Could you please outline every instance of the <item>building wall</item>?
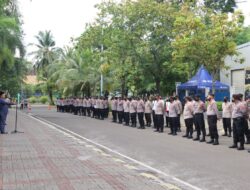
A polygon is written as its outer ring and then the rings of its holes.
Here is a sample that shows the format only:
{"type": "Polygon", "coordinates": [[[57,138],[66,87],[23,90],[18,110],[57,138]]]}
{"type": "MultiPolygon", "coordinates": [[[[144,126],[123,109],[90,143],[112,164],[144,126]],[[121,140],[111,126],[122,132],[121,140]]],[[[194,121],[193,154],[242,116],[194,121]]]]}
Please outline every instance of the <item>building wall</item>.
{"type": "Polygon", "coordinates": [[[225,62],[229,69],[225,70],[221,70],[220,75],[220,81],[230,86],[231,86],[231,93],[240,93],[244,94],[245,92],[245,70],[246,68],[250,68],[250,42],[248,42],[237,47],[239,54],[240,52],[240,57],[244,58],[245,60],[243,64],[237,63],[235,62],[236,58],[230,56],[226,57],[225,62]]]}

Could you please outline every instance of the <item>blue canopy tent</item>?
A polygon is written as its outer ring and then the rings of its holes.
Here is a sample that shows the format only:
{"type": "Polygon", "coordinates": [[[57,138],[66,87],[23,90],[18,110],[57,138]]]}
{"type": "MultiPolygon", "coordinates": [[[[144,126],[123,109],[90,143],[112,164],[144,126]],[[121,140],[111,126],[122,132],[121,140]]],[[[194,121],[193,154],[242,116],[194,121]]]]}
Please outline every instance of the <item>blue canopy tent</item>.
{"type": "MultiPolygon", "coordinates": [[[[182,100],[186,95],[193,96],[196,94],[198,94],[200,95],[202,100],[205,100],[206,90],[207,89],[210,91],[208,92],[212,92],[213,81],[212,77],[205,68],[204,66],[201,66],[195,76],[191,78],[188,82],[182,84],[177,87],[178,93],[178,94],[182,100]]],[[[214,87],[215,89],[215,99],[218,101],[223,101],[224,96],[230,97],[230,88],[229,86],[218,81],[215,81],[214,87]]]]}

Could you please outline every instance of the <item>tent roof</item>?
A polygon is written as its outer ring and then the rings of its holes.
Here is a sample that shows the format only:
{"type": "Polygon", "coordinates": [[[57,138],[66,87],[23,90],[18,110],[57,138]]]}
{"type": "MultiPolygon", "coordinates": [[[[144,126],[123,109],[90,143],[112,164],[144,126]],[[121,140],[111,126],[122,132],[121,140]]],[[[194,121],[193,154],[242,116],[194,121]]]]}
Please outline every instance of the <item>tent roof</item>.
{"type": "MultiPolygon", "coordinates": [[[[178,89],[194,89],[196,88],[201,89],[208,88],[212,89],[212,85],[213,81],[212,77],[205,68],[204,66],[201,66],[195,76],[191,78],[188,82],[184,83],[179,86],[178,85],[178,89]]],[[[229,89],[229,86],[218,81],[215,81],[215,89],[229,89]]]]}

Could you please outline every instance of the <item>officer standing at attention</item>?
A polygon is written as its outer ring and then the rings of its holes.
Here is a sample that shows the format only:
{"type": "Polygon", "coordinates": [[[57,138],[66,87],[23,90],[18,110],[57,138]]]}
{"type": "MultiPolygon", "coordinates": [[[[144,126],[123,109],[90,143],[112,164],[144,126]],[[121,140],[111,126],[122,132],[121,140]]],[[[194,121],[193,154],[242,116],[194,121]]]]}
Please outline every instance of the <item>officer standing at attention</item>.
{"type": "Polygon", "coordinates": [[[200,100],[200,96],[198,95],[196,95],[194,99],[195,101],[193,105],[194,105],[194,121],[196,126],[197,136],[195,139],[192,140],[196,141],[205,142],[206,131],[205,126],[204,118],[205,106],[204,102],[200,100]],[[200,138],[201,132],[203,136],[201,140],[200,138]]]}
{"type": "Polygon", "coordinates": [[[137,128],[139,129],[145,129],[144,116],[145,109],[145,105],[143,100],[142,98],[138,98],[137,105],[137,110],[138,118],[140,126],[140,127],[137,128]]]}
{"type": "Polygon", "coordinates": [[[131,123],[131,127],[136,127],[137,122],[136,119],[136,114],[137,106],[137,102],[134,97],[131,99],[130,100],[130,108],[129,106],[130,110],[131,123]]]}
{"type": "Polygon", "coordinates": [[[194,109],[192,101],[192,98],[190,97],[186,97],[185,99],[185,103],[183,115],[186,127],[186,134],[182,137],[185,137],[189,139],[192,139],[193,138],[192,134],[193,136],[193,128],[194,118],[193,120],[194,109]]]}
{"type": "Polygon", "coordinates": [[[170,131],[169,135],[177,135],[178,125],[178,115],[179,111],[178,102],[177,102],[174,100],[175,98],[171,96],[169,99],[170,100],[169,109],[169,113],[170,125],[171,133],[170,131]]]}
{"type": "Polygon", "coordinates": [[[151,127],[152,119],[151,120],[152,110],[152,102],[147,98],[145,98],[145,113],[146,125],[147,127],[151,127]]]}
{"type": "Polygon", "coordinates": [[[123,112],[124,110],[123,105],[123,101],[121,97],[118,98],[117,107],[117,111],[119,123],[120,124],[124,123],[123,122],[123,112]]]}
{"type": "MultiPolygon", "coordinates": [[[[247,111],[245,115],[244,119],[245,117],[244,124],[244,132],[246,139],[245,145],[246,144],[250,144],[250,134],[248,122],[249,116],[248,118],[248,113],[247,111]]],[[[243,96],[243,94],[239,94],[240,99],[242,103],[243,103],[246,108],[247,108],[247,103],[248,102],[244,101],[243,96]]]]}
{"type": "Polygon", "coordinates": [[[111,122],[117,122],[117,98],[113,97],[112,96],[111,103],[111,107],[112,111],[113,121],[111,122]]]}
{"type": "Polygon", "coordinates": [[[233,123],[233,145],[228,148],[237,148],[239,149],[237,150],[244,150],[244,145],[245,141],[244,134],[244,125],[245,119],[244,117],[247,111],[247,109],[245,105],[241,102],[241,99],[239,95],[234,94],[233,96],[234,104],[232,113],[233,123]],[[238,147],[238,142],[240,143],[240,147],[239,148],[238,147]]]}
{"type": "Polygon", "coordinates": [[[217,125],[217,121],[219,118],[218,114],[218,110],[216,102],[214,99],[214,95],[212,94],[210,94],[207,99],[208,103],[207,110],[207,118],[210,134],[211,141],[207,142],[208,144],[219,145],[219,143],[218,138],[219,140],[217,125]]]}
{"type": "Polygon", "coordinates": [[[157,99],[155,111],[156,121],[156,128],[155,132],[158,132],[163,133],[164,127],[164,102],[161,97],[162,96],[158,96],[157,99]]]}
{"type": "Polygon", "coordinates": [[[8,109],[11,104],[12,103],[7,102],[6,100],[6,96],[5,92],[1,91],[0,92],[0,130],[1,134],[8,134],[5,130],[7,116],[8,114],[8,109]]]}
{"type": "Polygon", "coordinates": [[[126,97],[123,102],[124,114],[124,121],[126,126],[129,126],[129,112],[130,102],[126,97]]]}
{"type": "Polygon", "coordinates": [[[181,101],[179,100],[179,96],[176,96],[175,98],[175,102],[177,105],[178,110],[177,121],[177,128],[178,132],[181,132],[181,127],[180,116],[183,110],[181,101]]]}
{"type": "Polygon", "coordinates": [[[155,112],[157,105],[157,99],[155,95],[153,98],[153,105],[152,109],[153,119],[154,127],[155,129],[157,125],[157,121],[156,117],[155,112]]]}
{"type": "Polygon", "coordinates": [[[223,122],[224,134],[221,136],[226,136],[231,137],[232,128],[231,127],[232,108],[232,105],[229,101],[228,103],[228,98],[226,97],[224,97],[224,101],[222,105],[222,114],[223,122]]]}
{"type": "Polygon", "coordinates": [[[105,112],[105,107],[104,109],[105,104],[104,99],[105,98],[101,97],[100,96],[99,105],[100,119],[103,120],[104,120],[105,112]]]}

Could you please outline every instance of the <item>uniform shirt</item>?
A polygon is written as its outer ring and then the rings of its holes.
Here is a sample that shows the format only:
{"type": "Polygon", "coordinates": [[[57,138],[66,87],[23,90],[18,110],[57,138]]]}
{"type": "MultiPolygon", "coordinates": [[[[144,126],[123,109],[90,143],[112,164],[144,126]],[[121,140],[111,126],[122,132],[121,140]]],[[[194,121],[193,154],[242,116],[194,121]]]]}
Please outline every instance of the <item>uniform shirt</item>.
{"type": "Polygon", "coordinates": [[[87,100],[84,98],[82,101],[82,105],[83,107],[87,107],[87,100]]]}
{"type": "Polygon", "coordinates": [[[152,107],[153,107],[152,103],[148,100],[147,102],[146,100],[145,107],[145,113],[152,113],[152,107]]]}
{"type": "Polygon", "coordinates": [[[89,107],[87,108],[91,107],[91,101],[92,100],[88,99],[86,101],[86,107],[89,107]]]}
{"type": "Polygon", "coordinates": [[[104,101],[104,109],[107,109],[108,107],[108,100],[106,98],[104,101]]]}
{"type": "Polygon", "coordinates": [[[96,102],[95,108],[98,109],[100,108],[100,99],[97,99],[96,102]]]}
{"type": "Polygon", "coordinates": [[[129,110],[130,102],[127,100],[123,102],[124,113],[125,111],[126,113],[130,111],[129,110]]]}
{"type": "Polygon", "coordinates": [[[183,115],[184,119],[188,119],[193,118],[194,111],[193,102],[187,102],[184,107],[184,110],[183,115]]]}
{"type": "Polygon", "coordinates": [[[155,100],[154,99],[153,104],[152,110],[155,111],[157,106],[157,101],[155,100]]]}
{"type": "Polygon", "coordinates": [[[201,113],[205,112],[205,105],[203,101],[199,100],[200,101],[195,101],[193,105],[194,105],[194,114],[201,113]]]}
{"type": "Polygon", "coordinates": [[[104,100],[101,100],[100,98],[99,103],[99,109],[104,109],[104,100]]]}
{"type": "Polygon", "coordinates": [[[130,103],[129,112],[132,113],[136,113],[137,109],[137,101],[136,100],[132,100],[130,103]]]}
{"type": "Polygon", "coordinates": [[[179,110],[178,105],[178,103],[174,101],[175,102],[170,102],[169,107],[169,117],[177,117],[178,115],[179,110]]]}
{"type": "Polygon", "coordinates": [[[182,104],[180,100],[176,100],[175,103],[177,104],[178,114],[181,114],[182,112],[182,104]]]}
{"type": "Polygon", "coordinates": [[[163,100],[159,100],[156,102],[156,106],[155,113],[157,115],[163,115],[164,113],[164,101],[163,100]]]}
{"type": "Polygon", "coordinates": [[[124,107],[123,109],[123,101],[122,100],[118,100],[117,105],[117,111],[123,111],[124,107]]]}
{"type": "Polygon", "coordinates": [[[111,103],[111,108],[113,111],[117,111],[117,100],[112,100],[111,103]]]}
{"type": "Polygon", "coordinates": [[[77,100],[75,98],[73,101],[73,106],[76,107],[78,106],[77,100]]]}
{"type": "Polygon", "coordinates": [[[222,118],[231,118],[232,116],[232,104],[229,102],[223,102],[222,107],[222,118]]]}
{"type": "Polygon", "coordinates": [[[241,102],[236,102],[238,103],[234,103],[232,111],[232,118],[235,118],[244,117],[245,113],[246,115],[247,110],[245,105],[241,102]]]}
{"type": "Polygon", "coordinates": [[[208,102],[207,109],[207,115],[210,116],[216,115],[218,118],[219,114],[218,116],[218,110],[217,105],[215,100],[212,100],[208,102]]]}
{"type": "Polygon", "coordinates": [[[144,113],[145,109],[145,105],[143,100],[139,100],[137,104],[137,113],[144,113]]]}

